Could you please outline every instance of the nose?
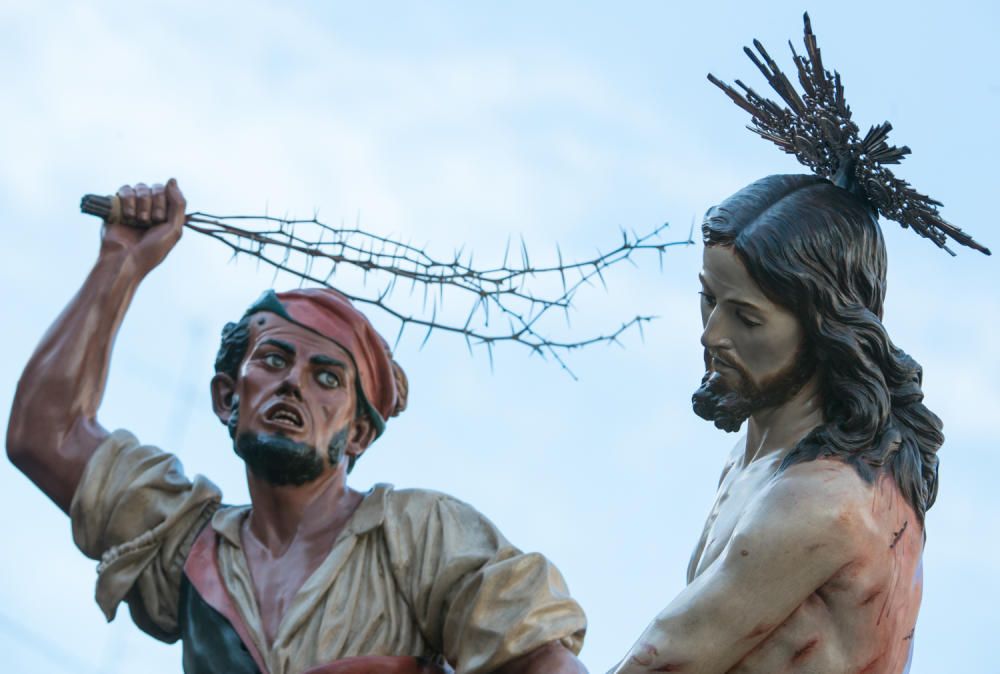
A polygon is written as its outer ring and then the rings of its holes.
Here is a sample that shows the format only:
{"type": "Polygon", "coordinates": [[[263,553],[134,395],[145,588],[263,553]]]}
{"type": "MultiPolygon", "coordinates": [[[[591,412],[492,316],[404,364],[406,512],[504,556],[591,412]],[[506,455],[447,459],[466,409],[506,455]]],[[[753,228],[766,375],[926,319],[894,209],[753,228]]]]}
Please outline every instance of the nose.
{"type": "Polygon", "coordinates": [[[718,307],[713,307],[703,319],[704,326],[700,341],[704,348],[715,351],[720,350],[731,349],[733,345],[731,340],[725,333],[725,322],[718,307]]]}
{"type": "Polygon", "coordinates": [[[287,369],[277,391],[277,395],[292,397],[298,400],[302,400],[303,378],[306,375],[305,368],[297,365],[293,365],[287,369]]]}

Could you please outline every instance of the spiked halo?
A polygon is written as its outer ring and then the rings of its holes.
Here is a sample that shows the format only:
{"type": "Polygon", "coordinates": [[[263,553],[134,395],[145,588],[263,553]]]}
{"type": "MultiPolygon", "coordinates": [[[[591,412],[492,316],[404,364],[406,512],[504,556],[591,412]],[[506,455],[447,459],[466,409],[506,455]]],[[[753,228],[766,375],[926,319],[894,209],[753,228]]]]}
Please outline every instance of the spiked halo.
{"type": "Polygon", "coordinates": [[[866,198],[881,215],[913,230],[953,255],[947,244],[949,239],[990,256],[990,250],[941,217],[938,210],[941,203],[916,191],[908,182],[896,177],[885,165],[897,164],[912,151],[907,147],[890,146],[886,140],[892,125],[887,121],[873,127],[862,137],[844,97],[844,88],[839,73],[826,71],[808,14],[804,14],[805,56],[799,56],[789,41],[803,91],[801,96],[757,39],[753,43],[760,57],[747,46],[744,51],[788,107],[763,97],[739,80],[734,80],[742,93],[710,74],[708,78],[752,117],[749,129],[792,155],[817,174],[866,198]]]}

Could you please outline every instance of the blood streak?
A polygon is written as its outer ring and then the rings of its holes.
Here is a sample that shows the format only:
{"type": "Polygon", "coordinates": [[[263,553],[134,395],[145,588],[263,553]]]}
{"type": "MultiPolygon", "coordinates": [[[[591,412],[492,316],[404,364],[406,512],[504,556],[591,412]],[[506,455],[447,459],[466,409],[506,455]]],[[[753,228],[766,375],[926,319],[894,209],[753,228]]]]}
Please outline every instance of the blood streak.
{"type": "Polygon", "coordinates": [[[754,639],[758,637],[766,634],[770,632],[774,629],[774,625],[765,622],[759,624],[747,635],[746,639],[754,639]]]}
{"type": "Polygon", "coordinates": [[[864,667],[858,671],[858,674],[872,674],[877,671],[878,671],[877,666],[883,658],[885,654],[883,653],[876,657],[864,667]]]}
{"type": "Polygon", "coordinates": [[[798,649],[793,655],[791,659],[791,664],[798,664],[805,660],[808,656],[815,648],[819,642],[819,637],[815,637],[808,641],[805,645],[798,649]]]}
{"type": "Polygon", "coordinates": [[[890,549],[894,549],[897,544],[905,531],[908,525],[908,520],[905,520],[902,526],[898,531],[893,533],[892,541],[889,547],[890,549]]]}
{"type": "Polygon", "coordinates": [[[639,651],[631,656],[633,662],[642,667],[646,667],[651,665],[658,653],[657,649],[650,644],[645,644],[640,647],[639,651]]]}
{"type": "Polygon", "coordinates": [[[877,589],[868,595],[858,606],[865,606],[871,603],[885,591],[882,589],[877,589]]]}

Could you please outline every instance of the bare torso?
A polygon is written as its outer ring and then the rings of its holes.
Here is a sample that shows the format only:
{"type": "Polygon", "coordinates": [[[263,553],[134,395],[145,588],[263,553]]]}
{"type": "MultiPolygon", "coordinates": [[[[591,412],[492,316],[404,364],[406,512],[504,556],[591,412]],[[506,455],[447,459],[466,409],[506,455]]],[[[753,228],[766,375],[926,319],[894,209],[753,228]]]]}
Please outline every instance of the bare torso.
{"type": "MultiPolygon", "coordinates": [[[[916,618],[921,597],[923,532],[919,519],[902,497],[891,476],[883,475],[872,486],[863,482],[853,468],[839,461],[820,459],[798,468],[830,475],[830,479],[844,479],[847,472],[867,491],[869,508],[857,513],[867,524],[854,530],[863,538],[856,549],[863,550],[806,598],[785,621],[774,627],[761,625],[769,634],[729,672],[742,674],[805,673],[897,674],[908,669],[916,618]]],[[[773,454],[743,465],[743,442],[739,443],[728,463],[719,486],[718,495],[688,569],[689,584],[719,559],[742,520],[752,515],[755,503],[785,477],[777,472],[782,456],[773,454]]]]}

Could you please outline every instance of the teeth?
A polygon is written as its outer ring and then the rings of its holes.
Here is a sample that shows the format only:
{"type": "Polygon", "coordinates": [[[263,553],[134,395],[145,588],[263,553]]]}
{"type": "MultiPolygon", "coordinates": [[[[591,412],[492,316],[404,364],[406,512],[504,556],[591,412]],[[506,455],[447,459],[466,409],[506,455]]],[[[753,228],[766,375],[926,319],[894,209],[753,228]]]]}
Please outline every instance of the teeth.
{"type": "Polygon", "coordinates": [[[272,415],[272,420],[278,420],[287,422],[296,425],[301,425],[301,421],[298,415],[286,410],[279,410],[272,415]]]}

